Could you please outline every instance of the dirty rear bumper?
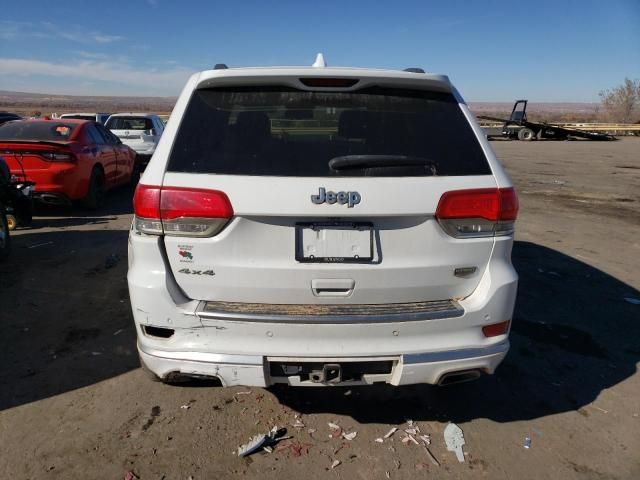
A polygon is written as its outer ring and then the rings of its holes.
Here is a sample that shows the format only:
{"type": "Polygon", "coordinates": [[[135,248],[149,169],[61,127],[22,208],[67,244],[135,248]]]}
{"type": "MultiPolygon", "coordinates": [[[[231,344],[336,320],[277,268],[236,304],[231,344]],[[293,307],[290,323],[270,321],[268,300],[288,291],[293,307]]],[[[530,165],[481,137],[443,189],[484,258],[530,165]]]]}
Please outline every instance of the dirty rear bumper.
{"type": "MultiPolygon", "coordinates": [[[[296,375],[286,376],[271,376],[270,363],[284,360],[301,363],[307,362],[339,364],[344,365],[350,362],[373,362],[380,361],[381,357],[350,357],[334,358],[290,357],[282,358],[263,355],[240,355],[194,352],[165,351],[146,347],[138,343],[140,358],[146,367],[160,378],[165,379],[175,376],[216,377],[225,386],[239,385],[264,387],[279,383],[284,383],[295,386],[329,385],[332,383],[314,382],[296,375]]],[[[459,372],[473,371],[492,375],[509,350],[509,342],[507,338],[485,347],[434,352],[414,353],[383,357],[393,363],[390,373],[365,374],[358,380],[350,380],[338,383],[340,385],[363,385],[377,383],[387,383],[393,385],[426,384],[438,384],[447,375],[459,372]]]]}

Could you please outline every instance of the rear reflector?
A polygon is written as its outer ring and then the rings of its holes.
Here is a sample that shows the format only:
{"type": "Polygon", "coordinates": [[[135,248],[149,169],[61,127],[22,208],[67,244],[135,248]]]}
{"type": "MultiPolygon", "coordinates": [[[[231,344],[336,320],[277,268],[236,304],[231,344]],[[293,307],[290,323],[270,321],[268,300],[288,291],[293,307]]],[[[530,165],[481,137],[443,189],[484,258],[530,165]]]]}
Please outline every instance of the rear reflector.
{"type": "Polygon", "coordinates": [[[482,327],[483,334],[487,337],[493,337],[503,335],[508,333],[510,325],[510,320],[498,323],[489,325],[482,327]]]}
{"type": "Polygon", "coordinates": [[[140,184],[136,189],[134,200],[135,226],[138,231],[149,234],[161,234],[181,236],[209,237],[218,233],[233,216],[233,209],[226,194],[216,190],[196,189],[177,187],[167,187],[149,186],[140,184]]]}
{"type": "Polygon", "coordinates": [[[500,235],[508,235],[513,233],[514,225],[518,210],[518,200],[514,188],[489,188],[487,189],[474,189],[445,192],[440,199],[436,213],[436,217],[446,232],[455,238],[467,238],[500,235]]]}

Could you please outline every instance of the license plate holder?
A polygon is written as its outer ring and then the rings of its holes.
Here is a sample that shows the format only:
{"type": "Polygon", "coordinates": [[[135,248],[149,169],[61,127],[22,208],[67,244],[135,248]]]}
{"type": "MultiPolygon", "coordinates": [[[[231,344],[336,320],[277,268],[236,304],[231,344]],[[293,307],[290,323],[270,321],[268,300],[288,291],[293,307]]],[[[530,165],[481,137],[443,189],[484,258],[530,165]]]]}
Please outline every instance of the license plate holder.
{"type": "Polygon", "coordinates": [[[298,262],[309,263],[370,263],[373,259],[373,252],[374,236],[372,223],[358,222],[324,222],[322,223],[301,223],[296,225],[296,236],[295,257],[298,262]]]}

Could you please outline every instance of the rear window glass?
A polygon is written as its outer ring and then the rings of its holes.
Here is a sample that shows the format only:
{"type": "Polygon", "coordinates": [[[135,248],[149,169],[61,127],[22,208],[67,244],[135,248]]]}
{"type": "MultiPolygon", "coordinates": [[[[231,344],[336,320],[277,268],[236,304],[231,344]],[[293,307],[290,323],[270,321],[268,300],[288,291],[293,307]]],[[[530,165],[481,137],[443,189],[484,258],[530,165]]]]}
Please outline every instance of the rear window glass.
{"type": "Polygon", "coordinates": [[[60,118],[69,119],[87,120],[91,120],[95,121],[96,120],[96,116],[92,115],[64,115],[60,118]]]}
{"type": "Polygon", "coordinates": [[[59,122],[49,122],[14,121],[0,125],[0,140],[33,140],[54,141],[67,140],[70,138],[75,126],[59,122]]]}
{"type": "Polygon", "coordinates": [[[169,160],[168,170],[175,172],[315,177],[328,176],[390,176],[479,175],[491,173],[485,156],[470,126],[452,95],[443,93],[397,89],[370,88],[352,92],[305,92],[285,87],[267,88],[204,89],[194,92],[181,123],[169,160]]]}
{"type": "Polygon", "coordinates": [[[154,128],[151,119],[143,117],[113,117],[108,120],[106,125],[108,129],[117,130],[150,130],[154,128]]]}

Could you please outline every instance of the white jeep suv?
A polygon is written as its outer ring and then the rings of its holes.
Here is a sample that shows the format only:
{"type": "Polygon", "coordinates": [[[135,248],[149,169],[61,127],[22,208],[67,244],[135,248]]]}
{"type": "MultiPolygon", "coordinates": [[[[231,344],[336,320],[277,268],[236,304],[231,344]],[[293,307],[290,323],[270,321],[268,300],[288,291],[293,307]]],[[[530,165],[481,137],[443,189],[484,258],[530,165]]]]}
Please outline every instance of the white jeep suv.
{"type": "Polygon", "coordinates": [[[133,149],[136,153],[136,165],[141,171],[145,168],[154,153],[165,128],[164,123],[158,115],[146,113],[118,113],[110,116],[104,125],[121,139],[123,143],[133,149]]]}
{"type": "Polygon", "coordinates": [[[161,141],[134,195],[135,215],[130,234],[128,282],[142,366],[166,382],[182,377],[215,377],[224,385],[325,385],[451,383],[493,373],[506,354],[518,279],[510,260],[518,202],[512,184],[458,92],[446,76],[426,74],[419,69],[400,71],[326,67],[318,62],[312,67],[214,69],[193,75],[181,93],[161,141]]]}

